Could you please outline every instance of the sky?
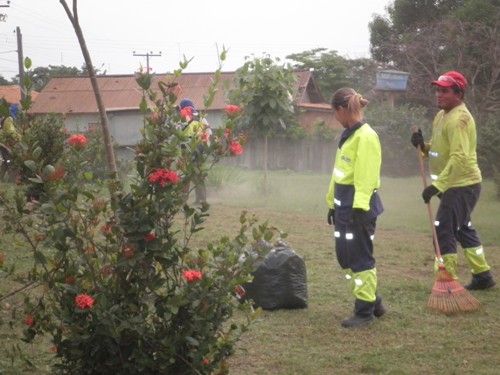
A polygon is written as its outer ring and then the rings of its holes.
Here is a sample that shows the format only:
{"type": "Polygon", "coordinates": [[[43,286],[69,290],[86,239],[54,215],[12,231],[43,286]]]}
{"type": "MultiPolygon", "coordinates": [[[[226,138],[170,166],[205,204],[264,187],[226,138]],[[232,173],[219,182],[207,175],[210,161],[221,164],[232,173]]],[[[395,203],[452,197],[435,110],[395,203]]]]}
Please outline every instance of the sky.
{"type": "MultiPolygon", "coordinates": [[[[285,64],[287,55],[304,52],[317,48],[325,48],[349,59],[369,57],[369,32],[368,25],[374,14],[387,15],[386,8],[393,0],[254,0],[244,1],[214,0],[186,0],[175,2],[164,0],[79,0],[78,5],[78,16],[94,67],[107,74],[132,74],[141,67],[147,67],[149,54],[149,66],[154,73],[166,73],[178,68],[180,60],[192,59],[184,72],[212,72],[219,68],[219,56],[224,48],[228,50],[227,57],[222,66],[222,71],[234,71],[243,65],[248,58],[262,57],[267,54],[285,64]]],[[[17,37],[16,30],[18,26],[22,37],[23,55],[30,58],[33,64],[32,68],[64,65],[81,69],[84,60],[74,29],[59,0],[10,0],[10,7],[1,7],[7,4],[8,0],[0,0],[0,36],[0,75],[9,80],[18,74],[17,37]]],[[[68,5],[72,10],[73,0],[67,0],[68,5]]]]}

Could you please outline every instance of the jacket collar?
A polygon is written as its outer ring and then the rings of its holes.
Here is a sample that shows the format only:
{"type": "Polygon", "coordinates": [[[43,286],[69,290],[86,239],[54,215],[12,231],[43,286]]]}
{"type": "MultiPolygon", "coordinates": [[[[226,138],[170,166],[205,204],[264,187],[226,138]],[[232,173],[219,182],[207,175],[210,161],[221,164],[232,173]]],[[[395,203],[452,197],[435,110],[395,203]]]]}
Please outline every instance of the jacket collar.
{"type": "Polygon", "coordinates": [[[342,146],[352,134],[354,134],[361,126],[365,124],[365,122],[364,121],[356,123],[353,127],[345,129],[342,133],[340,138],[339,145],[338,147],[341,148],[342,146]]]}

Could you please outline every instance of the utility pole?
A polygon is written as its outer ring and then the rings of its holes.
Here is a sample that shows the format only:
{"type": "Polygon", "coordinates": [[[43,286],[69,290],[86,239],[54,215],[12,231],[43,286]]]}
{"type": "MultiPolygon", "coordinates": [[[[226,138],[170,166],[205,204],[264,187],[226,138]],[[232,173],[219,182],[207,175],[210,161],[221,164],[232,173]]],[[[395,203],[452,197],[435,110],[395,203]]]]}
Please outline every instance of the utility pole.
{"type": "Polygon", "coordinates": [[[134,51],[133,52],[133,56],[137,56],[146,57],[147,65],[147,73],[149,73],[150,69],[149,62],[149,58],[152,57],[156,57],[161,56],[161,51],[156,54],[152,53],[154,52],[150,52],[143,54],[139,54],[134,51]]]}
{"type": "Polygon", "coordinates": [[[19,85],[20,89],[21,101],[25,100],[24,79],[24,62],[23,51],[22,36],[19,25],[16,29],[17,39],[18,55],[19,77],[19,85]]]}

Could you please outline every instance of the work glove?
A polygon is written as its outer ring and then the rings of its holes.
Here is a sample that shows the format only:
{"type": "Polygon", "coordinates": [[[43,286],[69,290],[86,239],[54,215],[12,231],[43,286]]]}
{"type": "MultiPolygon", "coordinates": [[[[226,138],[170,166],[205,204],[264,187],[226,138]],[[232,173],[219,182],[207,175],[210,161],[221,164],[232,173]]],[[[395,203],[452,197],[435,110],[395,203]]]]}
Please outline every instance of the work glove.
{"type": "Polygon", "coordinates": [[[414,147],[418,148],[419,144],[420,146],[420,150],[423,151],[425,150],[425,144],[421,129],[416,130],[418,131],[413,132],[411,139],[411,142],[414,147]]]}
{"type": "Polygon", "coordinates": [[[355,224],[360,224],[364,222],[365,220],[365,215],[367,211],[365,211],[359,208],[353,208],[352,213],[352,219],[351,221],[355,224]]]}
{"type": "Polygon", "coordinates": [[[435,195],[441,194],[440,193],[440,192],[435,186],[431,184],[424,189],[422,193],[422,197],[423,199],[426,204],[430,202],[431,198],[435,195]]]}
{"type": "Polygon", "coordinates": [[[327,221],[329,225],[335,225],[335,210],[333,209],[329,209],[328,212],[327,217],[327,221]]]}

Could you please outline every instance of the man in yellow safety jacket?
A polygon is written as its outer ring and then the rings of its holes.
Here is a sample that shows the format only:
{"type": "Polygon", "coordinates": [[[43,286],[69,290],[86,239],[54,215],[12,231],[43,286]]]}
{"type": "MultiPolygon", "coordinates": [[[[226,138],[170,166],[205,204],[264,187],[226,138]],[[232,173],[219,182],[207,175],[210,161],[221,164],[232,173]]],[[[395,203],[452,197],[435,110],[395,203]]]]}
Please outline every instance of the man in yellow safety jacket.
{"type": "MultiPolygon", "coordinates": [[[[194,205],[202,205],[206,203],[207,199],[207,195],[205,182],[206,174],[203,170],[203,163],[201,163],[201,155],[204,151],[203,140],[203,136],[212,134],[209,124],[204,118],[200,119],[199,114],[196,110],[192,101],[188,98],[184,98],[180,102],[178,107],[183,121],[181,125],[182,136],[189,141],[195,137],[200,143],[197,148],[193,151],[194,159],[197,169],[193,175],[193,181],[195,193],[195,198],[194,205]]],[[[187,189],[189,193],[189,187],[187,189]]]]}
{"type": "Polygon", "coordinates": [[[476,126],[473,118],[463,101],[468,80],[460,73],[450,70],[431,83],[436,87],[437,106],[441,109],[434,119],[431,142],[425,143],[420,129],[412,135],[411,141],[415,148],[419,146],[429,161],[432,184],[425,188],[422,194],[424,202],[428,203],[433,196],[437,195],[441,200],[436,216],[435,225],[443,263],[452,276],[457,280],[457,240],[461,245],[472,272],[472,281],[464,287],[470,290],[479,290],[491,288],[496,284],[485,258],[483,247],[476,231],[472,226],[471,215],[480,195],[482,177],[477,163],[476,146],[476,126]]]}
{"type": "Polygon", "coordinates": [[[0,120],[0,153],[2,158],[0,168],[0,181],[3,181],[4,177],[8,170],[10,166],[11,162],[11,149],[13,145],[19,141],[21,137],[17,129],[16,123],[19,110],[18,104],[10,104],[9,109],[9,115],[4,118],[0,120]]]}

